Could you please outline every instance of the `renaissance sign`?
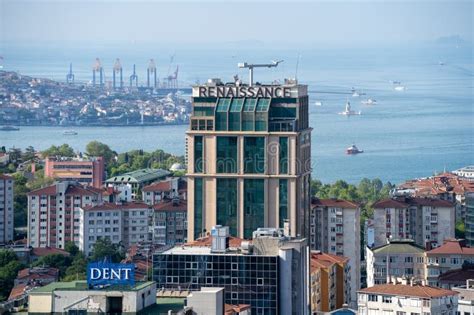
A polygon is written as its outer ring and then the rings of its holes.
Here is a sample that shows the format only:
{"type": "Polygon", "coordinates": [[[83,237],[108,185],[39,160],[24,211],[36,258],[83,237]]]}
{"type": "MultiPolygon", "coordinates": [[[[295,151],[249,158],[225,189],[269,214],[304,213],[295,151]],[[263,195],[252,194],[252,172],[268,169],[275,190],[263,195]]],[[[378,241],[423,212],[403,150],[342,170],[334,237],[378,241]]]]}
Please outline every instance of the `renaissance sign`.
{"type": "Polygon", "coordinates": [[[291,87],[275,86],[199,86],[198,89],[199,97],[216,97],[229,98],[234,97],[239,98],[246,97],[255,98],[259,97],[266,98],[287,98],[291,97],[291,87]]]}
{"type": "Polygon", "coordinates": [[[96,262],[94,263],[89,263],[87,269],[87,282],[90,287],[101,285],[119,284],[124,285],[134,285],[135,278],[134,275],[135,268],[134,264],[126,264],[110,263],[96,262]]]}

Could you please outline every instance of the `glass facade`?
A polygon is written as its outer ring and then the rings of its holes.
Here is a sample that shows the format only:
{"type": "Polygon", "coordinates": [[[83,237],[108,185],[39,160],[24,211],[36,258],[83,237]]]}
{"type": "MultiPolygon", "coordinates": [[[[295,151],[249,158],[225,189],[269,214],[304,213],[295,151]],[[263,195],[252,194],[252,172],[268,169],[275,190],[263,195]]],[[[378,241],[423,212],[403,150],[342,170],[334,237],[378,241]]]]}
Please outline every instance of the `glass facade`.
{"type": "Polygon", "coordinates": [[[229,227],[229,232],[231,236],[237,236],[237,179],[217,178],[217,194],[216,201],[217,223],[218,225],[227,226],[229,227]]]}
{"type": "Polygon", "coordinates": [[[203,179],[201,178],[195,178],[194,181],[194,238],[196,239],[202,236],[203,230],[203,219],[202,221],[203,213],[203,179]]]}
{"type": "Polygon", "coordinates": [[[279,182],[279,224],[280,228],[284,228],[284,220],[288,220],[288,180],[286,179],[280,179],[279,182]]]}
{"type": "Polygon", "coordinates": [[[225,98],[222,98],[218,99],[215,115],[215,127],[217,131],[226,131],[228,127],[227,124],[227,114],[230,105],[231,99],[225,98]]]}
{"type": "Polygon", "coordinates": [[[203,148],[204,150],[203,143],[203,136],[194,136],[194,172],[197,173],[202,173],[203,171],[203,163],[204,159],[203,158],[203,148]]]}
{"type": "Polygon", "coordinates": [[[265,137],[244,137],[244,173],[251,174],[260,174],[265,172],[265,137]]]}
{"type": "Polygon", "coordinates": [[[237,173],[237,168],[238,164],[237,159],[237,137],[233,136],[232,137],[222,136],[217,136],[216,161],[216,167],[217,173],[237,173]]]}
{"type": "Polygon", "coordinates": [[[271,99],[260,98],[257,103],[255,117],[255,131],[267,131],[268,129],[268,111],[270,104],[271,99]]]}
{"type": "Polygon", "coordinates": [[[244,182],[244,238],[251,239],[253,231],[255,231],[260,227],[265,227],[264,215],[265,205],[265,184],[264,179],[245,179],[244,182]]]}
{"type": "Polygon", "coordinates": [[[244,104],[242,116],[242,131],[254,131],[255,129],[255,109],[257,101],[258,100],[254,99],[246,98],[244,104]]]}
{"type": "Polygon", "coordinates": [[[289,164],[288,157],[288,137],[280,137],[279,140],[279,173],[282,174],[288,174],[288,162],[289,164]]]}
{"type": "Polygon", "coordinates": [[[229,125],[228,130],[231,131],[240,131],[241,129],[241,112],[243,107],[244,99],[242,98],[234,98],[232,101],[229,112],[229,125]]]}
{"type": "Polygon", "coordinates": [[[279,295],[278,286],[278,256],[234,255],[227,254],[223,255],[205,254],[162,254],[153,254],[153,280],[157,282],[157,287],[176,291],[182,289],[198,291],[203,287],[223,287],[225,303],[230,304],[251,304],[251,314],[278,314],[279,295]]]}

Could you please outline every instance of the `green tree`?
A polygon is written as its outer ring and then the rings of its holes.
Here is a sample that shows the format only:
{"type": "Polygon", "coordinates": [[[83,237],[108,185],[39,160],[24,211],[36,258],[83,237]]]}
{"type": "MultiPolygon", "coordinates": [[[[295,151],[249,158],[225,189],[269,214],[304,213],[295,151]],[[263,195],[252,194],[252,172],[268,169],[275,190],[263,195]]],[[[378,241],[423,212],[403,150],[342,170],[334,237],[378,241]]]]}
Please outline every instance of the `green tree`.
{"type": "Polygon", "coordinates": [[[49,148],[46,150],[42,152],[42,155],[46,157],[53,156],[74,157],[75,155],[74,149],[67,144],[62,144],[61,146],[57,146],[53,145],[49,148]]]}
{"type": "Polygon", "coordinates": [[[121,246],[114,244],[108,239],[98,239],[94,245],[91,256],[91,261],[103,261],[104,259],[108,259],[112,262],[119,262],[125,257],[121,246]]]}
{"type": "Polygon", "coordinates": [[[464,239],[465,237],[465,224],[463,220],[459,220],[456,222],[455,229],[455,237],[459,239],[464,239]]]}
{"type": "Polygon", "coordinates": [[[74,242],[70,241],[67,241],[64,248],[69,254],[70,252],[71,257],[75,257],[79,252],[79,248],[78,247],[74,242]]]}
{"type": "Polygon", "coordinates": [[[6,300],[14,284],[14,279],[16,278],[18,271],[25,267],[19,262],[17,257],[13,251],[1,249],[0,252],[0,301],[6,300]]]}
{"type": "Polygon", "coordinates": [[[86,146],[86,153],[90,156],[97,156],[95,157],[101,156],[103,157],[105,162],[108,163],[112,162],[112,161],[116,154],[115,152],[111,150],[109,146],[105,144],[98,141],[91,141],[93,142],[89,142],[86,146]]]}
{"type": "Polygon", "coordinates": [[[41,188],[53,184],[54,180],[53,178],[45,176],[44,174],[44,170],[40,170],[36,172],[35,173],[34,178],[27,183],[27,187],[31,190],[33,190],[41,188]]]}
{"type": "Polygon", "coordinates": [[[23,227],[27,225],[27,194],[29,190],[26,185],[27,183],[27,178],[19,173],[13,174],[14,182],[14,227],[23,227]]]}
{"type": "Polygon", "coordinates": [[[28,146],[25,150],[25,151],[22,156],[22,160],[25,161],[33,160],[35,157],[35,150],[32,146],[28,146]]]}
{"type": "Polygon", "coordinates": [[[72,261],[71,257],[66,256],[61,254],[50,254],[45,256],[44,256],[37,260],[33,265],[36,266],[47,266],[55,268],[57,268],[60,270],[60,274],[63,275],[68,267],[70,266],[72,261]]]}
{"type": "Polygon", "coordinates": [[[66,269],[64,277],[63,276],[62,281],[86,280],[86,270],[88,261],[82,252],[78,252],[75,257],[71,265],[66,269]]]}

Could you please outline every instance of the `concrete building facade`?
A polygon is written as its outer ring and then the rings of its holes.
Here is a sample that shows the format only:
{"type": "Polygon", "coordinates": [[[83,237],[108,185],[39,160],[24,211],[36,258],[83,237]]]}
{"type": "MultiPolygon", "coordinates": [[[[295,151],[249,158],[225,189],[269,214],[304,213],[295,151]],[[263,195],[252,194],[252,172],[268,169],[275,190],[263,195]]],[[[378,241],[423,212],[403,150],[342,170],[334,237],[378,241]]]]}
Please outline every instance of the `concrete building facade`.
{"type": "Polygon", "coordinates": [[[413,239],[415,243],[423,247],[429,246],[436,247],[443,244],[444,240],[450,238],[454,238],[455,222],[455,213],[454,204],[444,200],[425,198],[402,197],[382,200],[373,205],[374,211],[374,220],[375,246],[377,247],[386,244],[392,239],[413,239]]]}
{"type": "Polygon", "coordinates": [[[73,158],[67,157],[47,157],[45,160],[45,176],[57,179],[63,181],[76,181],[83,185],[96,187],[97,188],[101,188],[105,178],[105,163],[103,157],[73,158]]]}
{"type": "Polygon", "coordinates": [[[229,226],[231,235],[250,240],[253,231],[260,227],[282,228],[285,220],[289,220],[290,235],[305,237],[309,236],[311,129],[308,123],[308,103],[307,86],[288,81],[281,85],[267,85],[249,86],[238,83],[224,85],[219,79],[212,79],[206,85],[194,86],[192,94],[193,113],[187,133],[188,155],[187,165],[188,191],[188,240],[192,241],[204,235],[216,224],[229,226]],[[241,94],[244,90],[253,92],[241,94]]]}
{"type": "Polygon", "coordinates": [[[0,245],[8,243],[14,239],[14,179],[10,176],[0,174],[0,245]]]}
{"type": "Polygon", "coordinates": [[[35,247],[41,247],[64,248],[67,241],[73,241],[78,247],[80,240],[80,223],[80,208],[87,206],[91,206],[96,205],[102,202],[102,191],[91,186],[85,187],[74,182],[69,182],[58,182],[50,186],[38,189],[28,193],[28,246],[35,247]]]}
{"type": "Polygon", "coordinates": [[[153,234],[152,239],[154,244],[159,245],[175,245],[185,243],[187,242],[187,201],[175,198],[171,200],[164,200],[153,206],[153,213],[152,224],[153,234]]]}
{"type": "Polygon", "coordinates": [[[310,231],[311,249],[339,256],[343,256],[349,258],[348,265],[350,272],[349,278],[351,295],[348,301],[352,307],[356,307],[357,303],[357,292],[360,288],[361,262],[361,254],[360,249],[361,245],[360,216],[360,206],[355,203],[343,200],[331,199],[313,199],[311,207],[310,226],[310,231]]]}

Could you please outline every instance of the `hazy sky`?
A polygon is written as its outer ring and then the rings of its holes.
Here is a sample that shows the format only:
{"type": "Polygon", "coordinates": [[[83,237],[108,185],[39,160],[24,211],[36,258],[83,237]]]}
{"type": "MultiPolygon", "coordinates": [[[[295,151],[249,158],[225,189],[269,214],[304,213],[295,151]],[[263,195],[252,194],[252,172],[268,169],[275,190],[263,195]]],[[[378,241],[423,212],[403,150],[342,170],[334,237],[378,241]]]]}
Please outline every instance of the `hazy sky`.
{"type": "Polygon", "coordinates": [[[159,1],[50,1],[0,0],[0,36],[3,41],[11,40],[24,41],[65,40],[117,41],[115,40],[187,43],[202,42],[228,42],[246,40],[261,40],[268,43],[280,42],[311,43],[398,42],[418,40],[430,41],[442,36],[458,34],[465,39],[471,41],[473,37],[473,1],[321,1],[317,2],[271,1],[228,1],[224,2],[210,1],[175,1],[171,2],[159,1]]]}

